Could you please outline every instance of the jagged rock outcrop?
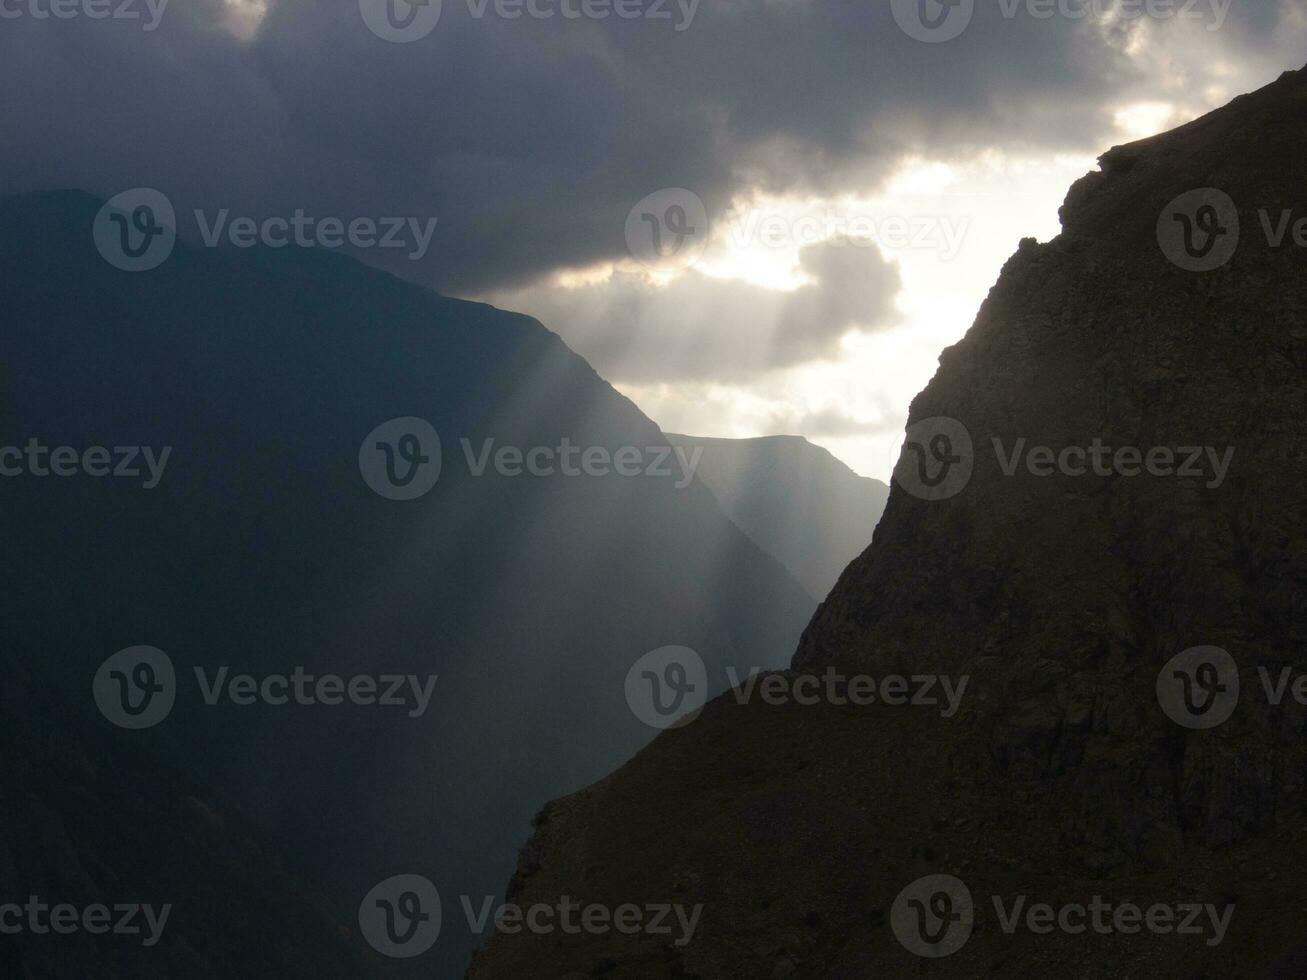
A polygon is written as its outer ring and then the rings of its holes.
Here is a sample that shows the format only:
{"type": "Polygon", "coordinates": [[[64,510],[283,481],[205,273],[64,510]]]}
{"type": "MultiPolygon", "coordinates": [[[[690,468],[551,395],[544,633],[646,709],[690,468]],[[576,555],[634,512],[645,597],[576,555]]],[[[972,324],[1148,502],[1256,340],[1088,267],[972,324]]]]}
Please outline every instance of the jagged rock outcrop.
{"type": "Polygon", "coordinates": [[[904,462],[870,549],[849,567],[804,634],[791,673],[968,678],[957,712],[926,705],[761,703],[719,697],[693,725],[666,734],[609,779],[546,808],[514,887],[519,902],[682,903],[704,907],[692,942],[642,934],[496,935],[472,966],[471,978],[587,976],[732,978],[928,976],[1289,977],[1302,960],[1307,710],[1289,693],[1272,705],[1262,678],[1297,677],[1307,643],[1307,247],[1307,184],[1307,68],[1173,132],[1111,151],[1068,195],[1057,240],[1021,242],[964,340],[943,353],[937,375],[912,404],[904,462]],[[994,897],[1009,911],[1017,895],[1032,903],[1193,904],[1232,909],[1227,931],[1197,935],[1156,928],[1005,930],[994,897]],[[974,900],[974,929],[952,956],[922,960],[897,938],[908,886],[933,873],[962,879],[974,900]],[[1235,673],[1171,660],[1195,646],[1228,651],[1242,691],[1226,722],[1199,730],[1164,710],[1159,684],[1186,684],[1194,723],[1210,699],[1229,697],[1235,673]]]}

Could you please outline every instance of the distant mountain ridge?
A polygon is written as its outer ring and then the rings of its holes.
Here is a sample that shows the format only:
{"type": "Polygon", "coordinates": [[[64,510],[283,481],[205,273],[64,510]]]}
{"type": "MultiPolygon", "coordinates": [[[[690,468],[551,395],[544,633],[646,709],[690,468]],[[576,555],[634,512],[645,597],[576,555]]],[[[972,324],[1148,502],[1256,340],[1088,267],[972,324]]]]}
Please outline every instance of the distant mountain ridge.
{"type": "Polygon", "coordinates": [[[781,561],[816,600],[823,601],[847,565],[867,547],[889,497],[888,484],[859,475],[828,451],[799,436],[783,435],[736,439],[667,434],[669,442],[687,449],[704,449],[696,472],[735,523],[760,546],[781,561]]]}

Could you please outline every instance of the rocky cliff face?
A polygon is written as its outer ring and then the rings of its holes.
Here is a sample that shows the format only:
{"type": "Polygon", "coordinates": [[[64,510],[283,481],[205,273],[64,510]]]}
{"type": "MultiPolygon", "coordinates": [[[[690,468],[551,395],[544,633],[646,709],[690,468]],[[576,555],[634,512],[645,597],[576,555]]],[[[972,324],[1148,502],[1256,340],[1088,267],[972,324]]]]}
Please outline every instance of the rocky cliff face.
{"type": "Polygon", "coordinates": [[[1068,195],[1057,240],[1021,243],[962,343],[944,352],[936,378],[914,401],[896,484],[871,548],[847,570],[804,634],[791,671],[777,676],[772,696],[721,697],[693,725],[667,734],[607,781],[546,807],[513,886],[518,901],[701,905],[701,918],[688,943],[644,931],[497,935],[469,976],[780,977],[950,976],[1294,976],[1301,965],[1307,711],[1292,693],[1307,642],[1307,442],[1307,184],[1307,68],[1174,132],[1113,150],[1068,195]],[[829,695],[801,704],[796,678],[871,677],[873,704],[829,695]],[[1017,911],[1049,904],[1052,926],[1017,911]],[[1095,900],[1122,915],[1093,920],[1095,900]]]}

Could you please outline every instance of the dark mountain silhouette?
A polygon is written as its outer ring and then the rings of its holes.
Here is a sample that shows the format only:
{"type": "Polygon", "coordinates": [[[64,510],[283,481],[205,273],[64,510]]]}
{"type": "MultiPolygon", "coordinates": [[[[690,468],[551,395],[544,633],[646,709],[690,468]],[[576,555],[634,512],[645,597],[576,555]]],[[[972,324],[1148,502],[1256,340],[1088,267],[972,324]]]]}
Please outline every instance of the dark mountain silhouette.
{"type": "Polygon", "coordinates": [[[1258,672],[1300,671],[1307,633],[1307,432],[1307,251],[1289,235],[1274,244],[1283,212],[1307,218],[1301,163],[1307,156],[1307,68],[1173,132],[1112,150],[1068,195],[1055,241],[1022,241],[963,341],[944,352],[937,375],[912,404],[904,462],[870,549],[845,573],[806,631],[790,672],[969,676],[968,692],[954,716],[920,706],[713,702],[693,725],[665,734],[610,778],[545,808],[512,888],[519,902],[703,903],[702,922],[688,946],[649,934],[496,935],[472,967],[475,980],[533,976],[808,978],[1033,976],[1222,978],[1302,975],[1307,710],[1291,696],[1271,705],[1258,672]],[[1233,912],[1226,932],[1127,927],[1004,931],[993,897],[1009,911],[1020,895],[1029,903],[1198,903],[1233,912]],[[1235,452],[1222,480],[1205,457],[1198,473],[1148,474],[1128,452],[1102,476],[1076,467],[1004,466],[1021,438],[1032,446],[1211,447],[1235,452]],[[967,906],[961,893],[935,884],[913,898],[913,883],[936,873],[959,878],[973,898],[974,932],[946,958],[921,959],[896,937],[900,925],[936,953],[967,906]],[[937,482],[954,456],[962,487],[928,488],[915,466],[919,455],[941,461],[924,475],[937,482]],[[1173,658],[1195,647],[1223,648],[1234,670],[1214,658],[1187,666],[1173,658]],[[1217,698],[1234,708],[1224,725],[1191,728],[1217,698]],[[936,442],[942,416],[966,426],[975,452],[959,436],[936,442]],[[1208,272],[1182,267],[1213,258],[1208,272]]]}
{"type": "MultiPolygon", "coordinates": [[[[23,664],[7,656],[0,709],[0,904],[15,903],[28,915],[29,898],[46,904],[37,921],[48,928],[50,906],[68,903],[81,910],[98,904],[108,909],[106,927],[123,921],[127,905],[142,904],[152,908],[159,938],[144,913],[132,914],[124,933],[55,935],[24,931],[0,937],[0,976],[18,978],[97,977],[106,980],[299,976],[350,979],[380,976],[380,958],[355,937],[355,924],[334,914],[329,898],[303,879],[302,869],[289,866],[261,834],[192,781],[168,769],[124,732],[82,737],[52,724],[53,699],[38,690],[23,664]]],[[[16,624],[18,609],[5,608],[16,624]]]]}
{"type": "Polygon", "coordinates": [[[734,522],[765,551],[779,559],[817,601],[825,598],[847,565],[865,549],[888,500],[889,487],[880,481],[860,476],[826,450],[794,435],[743,439],[708,438],[669,434],[667,440],[692,452],[700,447],[704,451],[696,472],[734,522]]]}
{"type": "MultiPolygon", "coordinates": [[[[612,769],[651,737],[624,698],[626,672],[648,650],[673,643],[697,649],[720,688],[725,668],[783,665],[813,605],[790,575],[735,527],[703,486],[661,476],[474,475],[459,440],[502,447],[666,447],[659,429],[536,321],[478,304],[447,299],[337,256],[299,250],[214,251],[181,246],[155,271],[125,274],[101,259],[90,231],[102,202],[76,192],[10,198],[0,203],[0,445],[173,447],[163,480],[147,491],[139,479],[15,475],[0,481],[4,590],[32,597],[9,622],[6,656],[26,665],[49,724],[87,742],[126,738],[229,802],[315,883],[347,924],[373,883],[400,873],[426,874],[447,898],[444,929],[436,949],[410,966],[421,975],[457,973],[473,945],[455,897],[495,894],[507,877],[539,800],[573,790],[612,769]],[[430,709],[419,718],[400,707],[205,704],[194,668],[234,673],[438,674],[430,709]],[[171,656],[179,677],[176,709],[155,729],[121,733],[101,717],[90,694],[98,667],[113,652],[142,644],[171,656]],[[441,477],[427,496],[402,502],[373,493],[360,474],[359,447],[376,425],[406,415],[427,419],[441,435],[441,477]]],[[[230,943],[259,943],[259,933],[233,926],[230,943]]]]}

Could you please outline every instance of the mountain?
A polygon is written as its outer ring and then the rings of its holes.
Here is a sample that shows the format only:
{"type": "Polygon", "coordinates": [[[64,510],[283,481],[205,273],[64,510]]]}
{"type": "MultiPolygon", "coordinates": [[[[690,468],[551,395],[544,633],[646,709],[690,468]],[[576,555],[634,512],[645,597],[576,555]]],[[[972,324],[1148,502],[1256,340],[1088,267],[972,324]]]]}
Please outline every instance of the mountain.
{"type": "Polygon", "coordinates": [[[845,568],[866,547],[888,499],[889,487],[880,481],[860,476],[830,453],[795,435],[744,439],[707,438],[668,434],[667,440],[691,453],[703,449],[697,474],[734,522],[761,548],[778,559],[818,602],[826,597],[845,568]]]}
{"type": "Polygon", "coordinates": [[[613,776],[544,808],[511,888],[517,902],[703,906],[692,940],[648,932],[494,936],[468,974],[476,980],[536,976],[855,978],[874,976],[1301,977],[1307,949],[1302,916],[1307,805],[1307,710],[1295,695],[1307,636],[1307,257],[1300,161],[1307,157],[1307,68],[1172,132],[1111,150],[1068,194],[1057,239],[1021,242],[964,339],[943,353],[937,375],[911,405],[907,441],[887,508],[868,551],[850,567],[805,632],[790,671],[774,675],[779,686],[829,674],[876,679],[876,699],[824,696],[811,705],[754,690],[745,704],[719,696],[692,725],[665,734],[613,776]],[[951,713],[941,691],[968,685],[951,713]]]}
{"type": "Polygon", "coordinates": [[[31,686],[34,679],[10,657],[0,701],[0,839],[0,904],[21,907],[5,914],[5,933],[0,939],[0,976],[19,978],[97,977],[105,980],[311,976],[347,980],[379,976],[379,957],[361,943],[351,922],[333,915],[327,898],[304,881],[301,869],[288,864],[260,834],[196,783],[167,768],[121,733],[90,740],[50,724],[49,701],[31,686]],[[63,904],[82,910],[103,907],[105,935],[78,928],[66,936],[12,928],[35,914],[38,928],[50,928],[52,908],[63,904]]]}
{"type": "MultiPolygon", "coordinates": [[[[682,472],[659,429],[538,322],[487,306],[445,298],[339,256],[301,249],[206,249],[179,242],[158,268],[133,273],[107,261],[92,230],[141,228],[139,208],[121,212],[84,193],[54,192],[0,201],[0,479],[3,591],[30,596],[11,621],[6,656],[30,671],[46,724],[88,743],[124,738],[232,808],[323,895],[334,920],[350,925],[371,887],[400,873],[426,876],[445,898],[441,939],[427,955],[385,965],[392,974],[455,975],[479,939],[460,911],[460,895],[478,909],[505,881],[540,800],[582,787],[631,756],[655,733],[639,714],[640,658],[664,646],[691,647],[704,662],[703,685],[723,690],[727,671],[783,665],[814,605],[794,579],[732,524],[705,487],[682,472]],[[140,659],[139,646],[160,650],[175,675],[175,707],[156,726],[124,733],[108,721],[91,692],[148,707],[167,667],[140,659]]],[[[231,930],[231,944],[263,942],[253,924],[231,930]]]]}

